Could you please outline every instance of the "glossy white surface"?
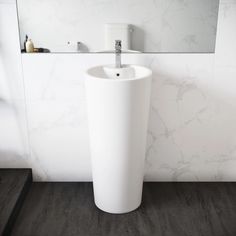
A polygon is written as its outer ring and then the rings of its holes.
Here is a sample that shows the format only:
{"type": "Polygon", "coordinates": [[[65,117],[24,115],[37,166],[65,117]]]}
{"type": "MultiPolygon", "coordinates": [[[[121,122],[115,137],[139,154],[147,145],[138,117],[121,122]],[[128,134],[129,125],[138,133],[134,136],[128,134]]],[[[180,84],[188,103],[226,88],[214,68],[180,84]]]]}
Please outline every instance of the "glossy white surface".
{"type": "Polygon", "coordinates": [[[94,71],[94,73],[98,74],[102,77],[114,79],[128,79],[126,78],[132,79],[136,77],[134,68],[130,66],[124,65],[122,65],[122,68],[115,68],[115,66],[111,65],[109,66],[104,66],[101,68],[99,69],[102,69],[103,73],[100,73],[100,71],[94,71]]]}
{"type": "Polygon", "coordinates": [[[121,68],[117,68],[113,65],[105,65],[103,66],[99,66],[91,68],[87,71],[88,74],[93,77],[103,79],[114,79],[119,80],[124,79],[129,80],[140,79],[151,75],[151,70],[142,66],[132,65],[122,65],[122,67],[121,68]]]}
{"type": "MultiPolygon", "coordinates": [[[[126,65],[125,70],[132,69],[133,73],[130,78],[128,75],[121,79],[113,79],[108,77],[102,66],[94,67],[87,71],[86,84],[90,141],[90,148],[92,163],[92,168],[95,202],[98,207],[104,211],[112,213],[125,213],[136,209],[141,203],[145,158],[146,142],[148,119],[150,102],[151,82],[151,70],[144,67],[133,65],[126,65]]],[[[116,73],[117,69],[113,69],[116,73]]]]}
{"type": "Polygon", "coordinates": [[[19,36],[15,2],[8,0],[1,0],[0,3],[0,168],[30,167],[29,152],[25,107],[24,92],[22,72],[21,57],[19,47],[19,36]]]}
{"type": "Polygon", "coordinates": [[[105,50],[105,36],[104,23],[125,23],[133,25],[133,30],[131,41],[131,50],[150,52],[214,52],[215,47],[216,23],[218,8],[218,0],[118,0],[69,0],[65,1],[53,0],[48,1],[36,0],[18,0],[21,31],[21,38],[23,43],[26,33],[30,36],[37,47],[45,47],[58,52],[76,50],[76,42],[83,42],[91,52],[105,50]],[[73,42],[68,49],[68,41],[73,42]]]}

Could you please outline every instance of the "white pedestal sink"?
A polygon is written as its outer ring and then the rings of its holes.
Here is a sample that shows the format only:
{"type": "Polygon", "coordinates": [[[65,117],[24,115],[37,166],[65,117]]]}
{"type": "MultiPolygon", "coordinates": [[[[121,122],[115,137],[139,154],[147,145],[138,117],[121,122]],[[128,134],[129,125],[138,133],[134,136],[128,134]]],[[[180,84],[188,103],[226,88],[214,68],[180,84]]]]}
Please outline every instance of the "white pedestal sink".
{"type": "Polygon", "coordinates": [[[149,109],[152,74],[150,69],[141,66],[131,65],[127,65],[120,68],[115,68],[111,66],[100,66],[92,68],[87,71],[86,85],[88,112],[92,166],[93,182],[95,202],[98,208],[106,212],[113,213],[124,213],[129,212],[137,208],[141,204],[143,180],[143,175],[145,158],[146,138],[149,109]]]}

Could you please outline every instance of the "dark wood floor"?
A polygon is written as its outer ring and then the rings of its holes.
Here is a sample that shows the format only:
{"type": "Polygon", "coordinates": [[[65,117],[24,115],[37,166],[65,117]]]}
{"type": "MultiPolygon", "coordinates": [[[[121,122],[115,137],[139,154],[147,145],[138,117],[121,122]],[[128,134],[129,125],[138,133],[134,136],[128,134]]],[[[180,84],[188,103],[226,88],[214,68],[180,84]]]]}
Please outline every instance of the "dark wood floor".
{"type": "Polygon", "coordinates": [[[9,235],[10,231],[19,211],[22,204],[25,196],[30,186],[32,179],[32,171],[29,169],[0,169],[0,236],[5,235],[9,235]]]}
{"type": "Polygon", "coordinates": [[[143,202],[139,209],[131,213],[120,215],[114,215],[103,212],[96,208],[93,201],[93,192],[91,183],[33,183],[13,229],[12,236],[120,236],[156,236],[236,236],[236,183],[144,183],[143,202]]]}

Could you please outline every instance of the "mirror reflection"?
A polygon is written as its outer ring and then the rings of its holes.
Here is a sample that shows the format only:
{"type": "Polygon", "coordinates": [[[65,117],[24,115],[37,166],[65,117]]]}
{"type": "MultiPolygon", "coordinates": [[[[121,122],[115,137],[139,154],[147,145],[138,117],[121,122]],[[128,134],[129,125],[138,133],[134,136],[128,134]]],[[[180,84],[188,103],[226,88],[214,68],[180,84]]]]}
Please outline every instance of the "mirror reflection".
{"type": "Polygon", "coordinates": [[[115,40],[122,40],[122,52],[171,53],[211,53],[215,51],[215,44],[217,24],[219,0],[32,0],[19,0],[17,1],[22,52],[75,52],[79,53],[90,52],[114,52],[115,48],[115,40]]]}

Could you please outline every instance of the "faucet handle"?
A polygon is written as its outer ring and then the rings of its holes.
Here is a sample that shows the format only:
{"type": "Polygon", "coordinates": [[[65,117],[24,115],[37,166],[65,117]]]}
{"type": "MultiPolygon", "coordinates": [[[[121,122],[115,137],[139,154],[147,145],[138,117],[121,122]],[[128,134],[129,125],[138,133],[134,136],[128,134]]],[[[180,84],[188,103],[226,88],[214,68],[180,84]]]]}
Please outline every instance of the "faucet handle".
{"type": "Polygon", "coordinates": [[[123,41],[120,40],[115,40],[115,49],[117,50],[121,50],[121,46],[122,48],[121,43],[123,41]]]}

